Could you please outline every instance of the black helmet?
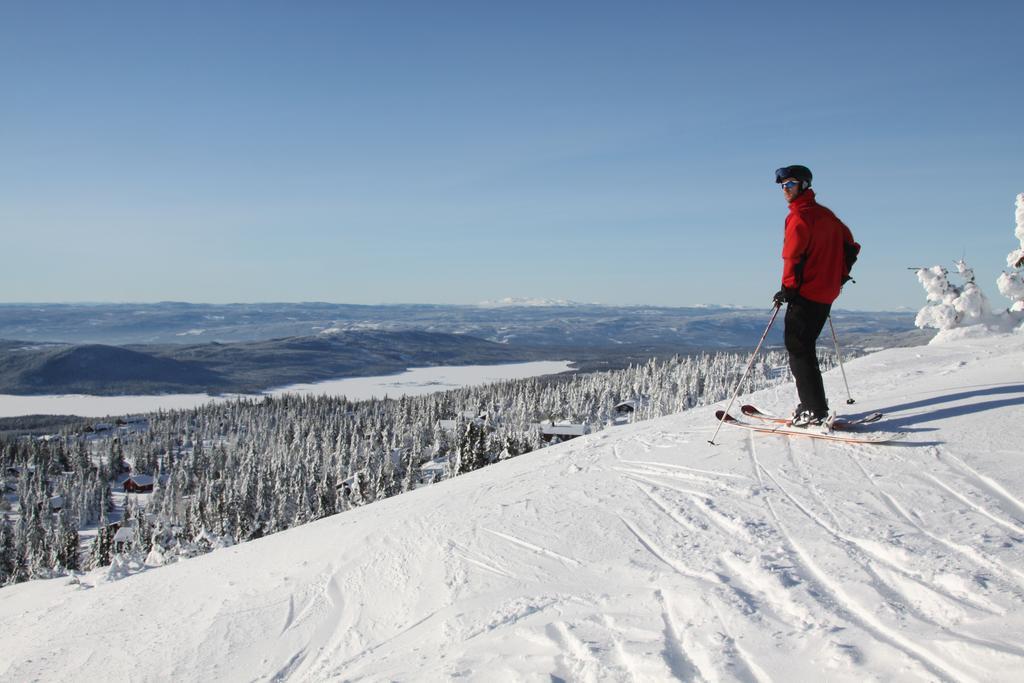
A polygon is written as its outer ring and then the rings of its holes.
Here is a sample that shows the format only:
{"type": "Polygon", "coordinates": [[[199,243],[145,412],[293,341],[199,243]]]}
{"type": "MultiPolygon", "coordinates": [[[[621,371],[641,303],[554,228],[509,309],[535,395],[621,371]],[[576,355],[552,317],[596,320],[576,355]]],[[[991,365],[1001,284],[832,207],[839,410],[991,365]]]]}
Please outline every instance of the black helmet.
{"type": "Polygon", "coordinates": [[[780,168],[775,171],[775,183],[781,183],[787,178],[792,178],[804,182],[804,188],[809,187],[812,181],[812,173],[808,167],[800,165],[792,165],[780,168]]]}

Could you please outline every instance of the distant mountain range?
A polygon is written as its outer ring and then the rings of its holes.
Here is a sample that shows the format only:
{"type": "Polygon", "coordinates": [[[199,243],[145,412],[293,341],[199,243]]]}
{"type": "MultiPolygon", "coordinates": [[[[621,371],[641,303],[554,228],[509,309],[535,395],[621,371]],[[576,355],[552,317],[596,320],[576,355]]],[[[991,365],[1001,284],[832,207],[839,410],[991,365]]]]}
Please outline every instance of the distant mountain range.
{"type": "Polygon", "coordinates": [[[496,300],[488,300],[480,302],[477,306],[484,307],[574,307],[588,305],[584,303],[569,300],[559,299],[533,298],[513,297],[508,297],[496,300]]]}
{"type": "MultiPolygon", "coordinates": [[[[206,342],[238,342],[309,336],[340,331],[375,330],[401,331],[414,330],[468,335],[495,342],[527,345],[605,347],[626,344],[670,344],[689,348],[742,347],[755,343],[770,316],[770,310],[709,306],[679,308],[647,306],[611,306],[530,301],[519,306],[511,299],[498,305],[468,306],[440,305],[359,305],[322,303],[202,304],[168,302],[153,304],[0,304],[0,339],[81,344],[192,344],[206,342]]],[[[911,312],[853,312],[836,310],[833,317],[847,334],[916,333],[911,312]]]]}
{"type": "MultiPolygon", "coordinates": [[[[109,395],[178,392],[253,392],[289,384],[347,377],[397,373],[409,367],[545,360],[574,360],[581,371],[620,367],[653,357],[702,351],[751,348],[763,331],[771,311],[708,306],[683,308],[510,301],[486,306],[414,305],[367,306],[321,303],[289,303],[214,305],[167,302],[155,304],[0,304],[0,341],[0,354],[0,394],[84,393],[109,395]]],[[[847,349],[906,345],[926,341],[929,335],[913,328],[913,313],[835,311],[832,318],[847,349]]],[[[781,321],[768,337],[768,344],[781,344],[781,321]]]]}

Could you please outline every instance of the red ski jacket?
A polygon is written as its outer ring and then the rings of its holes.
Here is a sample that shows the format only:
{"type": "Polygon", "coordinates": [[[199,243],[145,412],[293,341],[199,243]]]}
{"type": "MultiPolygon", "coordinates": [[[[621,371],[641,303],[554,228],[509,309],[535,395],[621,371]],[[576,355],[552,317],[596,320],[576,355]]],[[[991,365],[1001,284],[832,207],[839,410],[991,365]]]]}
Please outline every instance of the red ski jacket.
{"type": "Polygon", "coordinates": [[[806,189],[789,204],[790,211],[785,222],[785,234],[782,256],[784,263],[782,286],[796,290],[799,295],[814,302],[831,304],[838,296],[845,277],[849,275],[853,260],[859,252],[861,246],[854,241],[851,231],[828,208],[817,203],[813,189],[806,189]]]}

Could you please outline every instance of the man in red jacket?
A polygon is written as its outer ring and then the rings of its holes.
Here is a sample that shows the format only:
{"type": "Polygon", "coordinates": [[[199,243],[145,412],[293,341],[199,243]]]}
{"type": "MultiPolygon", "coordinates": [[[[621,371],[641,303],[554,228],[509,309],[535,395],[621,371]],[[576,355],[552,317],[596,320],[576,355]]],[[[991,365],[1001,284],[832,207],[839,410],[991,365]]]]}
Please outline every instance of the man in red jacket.
{"type": "Polygon", "coordinates": [[[849,278],[850,270],[860,250],[849,229],[827,208],[817,203],[811,185],[812,173],[806,166],[794,165],[776,170],[776,183],[780,183],[789,205],[782,256],[784,265],[781,288],[774,298],[775,306],[787,304],[784,338],[799,397],[792,421],[795,426],[822,424],[830,414],[816,351],[816,342],[830,313],[831,305],[838,296],[842,286],[849,278]]]}

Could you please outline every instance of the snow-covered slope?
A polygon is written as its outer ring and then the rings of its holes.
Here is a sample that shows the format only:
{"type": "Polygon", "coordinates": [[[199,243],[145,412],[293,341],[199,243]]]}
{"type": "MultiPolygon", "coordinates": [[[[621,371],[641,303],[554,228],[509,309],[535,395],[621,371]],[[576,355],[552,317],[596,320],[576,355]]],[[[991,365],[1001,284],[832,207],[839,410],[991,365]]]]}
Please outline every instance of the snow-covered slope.
{"type": "MultiPolygon", "coordinates": [[[[933,680],[1020,681],[1024,665],[1024,334],[880,352],[847,365],[857,411],[885,411],[880,428],[909,431],[906,441],[886,446],[850,446],[764,435],[723,427],[717,448],[705,443],[714,429],[713,407],[599,433],[265,539],[85,590],[62,579],[0,589],[0,680],[481,680],[719,680],[794,681],[933,680]]],[[[793,402],[791,386],[752,397],[764,409],[784,410],[793,402]]],[[[834,373],[826,378],[834,404],[843,406],[842,380],[834,373]]]]}

